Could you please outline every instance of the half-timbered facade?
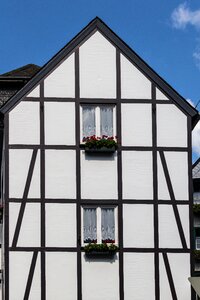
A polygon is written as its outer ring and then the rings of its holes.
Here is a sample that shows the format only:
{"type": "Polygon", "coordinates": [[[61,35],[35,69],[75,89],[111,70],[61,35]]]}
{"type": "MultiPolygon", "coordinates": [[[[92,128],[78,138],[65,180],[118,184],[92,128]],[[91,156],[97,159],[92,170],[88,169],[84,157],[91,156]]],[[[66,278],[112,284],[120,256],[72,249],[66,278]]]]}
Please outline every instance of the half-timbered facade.
{"type": "Polygon", "coordinates": [[[192,222],[191,131],[197,120],[197,111],[193,108],[97,17],[40,70],[34,78],[1,108],[4,119],[3,200],[5,205],[4,224],[4,300],[11,300],[145,300],[186,300],[191,299],[191,289],[187,278],[191,275],[193,265],[191,253],[192,239],[192,222]],[[83,143],[85,137],[95,135],[117,136],[117,149],[111,153],[105,152],[95,153],[87,152],[83,143]],[[115,244],[120,247],[114,256],[92,257],[85,256],[84,248],[89,242],[115,244]]]}

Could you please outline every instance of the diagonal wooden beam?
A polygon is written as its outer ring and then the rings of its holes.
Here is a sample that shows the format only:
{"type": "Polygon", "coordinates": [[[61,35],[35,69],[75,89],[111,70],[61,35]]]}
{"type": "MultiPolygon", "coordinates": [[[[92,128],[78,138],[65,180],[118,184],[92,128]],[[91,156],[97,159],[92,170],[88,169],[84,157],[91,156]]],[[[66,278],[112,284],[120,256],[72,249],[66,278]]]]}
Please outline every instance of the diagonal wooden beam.
{"type": "Polygon", "coordinates": [[[26,201],[28,194],[31,182],[32,177],[35,164],[37,153],[38,149],[34,149],[33,151],[31,160],[28,173],[27,178],[23,195],[22,203],[21,204],[19,213],[15,230],[12,245],[12,247],[16,247],[18,239],[21,226],[25,209],[26,203],[26,201]]]}
{"type": "Polygon", "coordinates": [[[173,208],[176,221],[180,237],[182,245],[184,249],[187,249],[187,245],[185,237],[184,232],[181,221],[179,213],[177,206],[175,197],[172,184],[169,173],[168,169],[167,164],[164,153],[163,151],[159,151],[160,156],[165,176],[168,189],[172,203],[173,208]]]}
{"type": "Polygon", "coordinates": [[[174,300],[178,300],[176,292],[174,283],[173,278],[171,271],[169,262],[168,258],[167,253],[162,253],[164,262],[167,275],[169,284],[170,286],[171,293],[172,295],[172,299],[174,300]]]}
{"type": "Polygon", "coordinates": [[[30,268],[27,282],[25,291],[23,300],[28,300],[29,298],[29,296],[32,284],[33,278],[34,273],[37,259],[38,253],[36,250],[33,254],[32,260],[30,268]]]}

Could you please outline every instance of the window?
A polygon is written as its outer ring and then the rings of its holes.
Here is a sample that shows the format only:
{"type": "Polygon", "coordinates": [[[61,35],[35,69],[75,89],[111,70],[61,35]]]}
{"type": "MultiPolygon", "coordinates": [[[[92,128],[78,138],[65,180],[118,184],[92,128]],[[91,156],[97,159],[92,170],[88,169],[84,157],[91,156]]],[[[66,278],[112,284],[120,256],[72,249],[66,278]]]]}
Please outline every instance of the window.
{"type": "Polygon", "coordinates": [[[89,207],[83,207],[82,214],[82,229],[83,227],[82,236],[82,244],[91,243],[117,243],[117,234],[116,225],[117,211],[116,207],[91,207],[87,206],[89,207]]]}
{"type": "Polygon", "coordinates": [[[200,228],[198,227],[196,227],[195,230],[195,248],[198,250],[200,250],[200,228]]]}
{"type": "Polygon", "coordinates": [[[82,126],[81,135],[81,140],[82,138],[87,137],[95,135],[101,137],[104,135],[110,137],[114,136],[116,135],[115,122],[116,124],[115,115],[115,106],[111,105],[97,105],[99,106],[91,105],[83,105],[82,107],[81,122],[82,126]]]}

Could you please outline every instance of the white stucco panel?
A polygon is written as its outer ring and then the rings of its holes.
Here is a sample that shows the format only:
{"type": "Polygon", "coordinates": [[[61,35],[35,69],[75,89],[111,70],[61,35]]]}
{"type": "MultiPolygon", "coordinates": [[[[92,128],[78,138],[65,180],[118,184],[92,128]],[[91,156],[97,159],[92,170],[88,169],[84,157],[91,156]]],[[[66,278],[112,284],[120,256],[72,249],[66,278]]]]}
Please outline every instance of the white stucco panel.
{"type": "Polygon", "coordinates": [[[160,286],[160,300],[173,300],[172,297],[169,282],[167,275],[166,269],[163,258],[163,256],[160,252],[159,257],[159,276],[160,282],[159,280],[160,286]]]}
{"type": "Polygon", "coordinates": [[[40,204],[38,203],[27,203],[25,207],[25,209],[23,217],[19,235],[17,246],[22,247],[40,247],[40,219],[40,204]]]}
{"type": "MultiPolygon", "coordinates": [[[[26,287],[29,272],[33,255],[33,253],[31,252],[10,252],[9,276],[9,299],[12,300],[19,300],[24,299],[24,295],[26,287]]],[[[35,272],[34,272],[32,285],[31,287],[29,299],[32,300],[36,300],[40,299],[40,294],[41,296],[40,289],[41,282],[40,279],[40,259],[39,254],[37,258],[36,265],[35,272]]]]}
{"type": "Polygon", "coordinates": [[[81,151],[81,197],[84,199],[116,199],[118,194],[117,189],[117,157],[116,153],[112,155],[105,156],[99,155],[95,155],[86,154],[85,151],[81,151]]]}
{"type": "Polygon", "coordinates": [[[32,281],[31,288],[29,296],[29,300],[36,300],[40,299],[41,295],[41,254],[39,251],[38,253],[35,268],[33,277],[32,281]]]}
{"type": "Polygon", "coordinates": [[[134,300],[132,299],[142,300],[146,299],[151,300],[155,300],[155,289],[154,266],[154,254],[150,253],[125,253],[124,256],[124,300],[134,300]]]}
{"type": "Polygon", "coordinates": [[[157,152],[157,167],[158,185],[158,199],[161,200],[170,200],[170,196],[166,180],[163,168],[160,157],[159,152],[157,152]]]}
{"type": "Polygon", "coordinates": [[[123,191],[123,199],[153,199],[153,182],[152,159],[152,151],[122,151],[122,169],[123,191]]]}
{"type": "Polygon", "coordinates": [[[130,247],[149,248],[153,248],[154,246],[154,231],[153,210],[153,206],[151,205],[129,204],[124,204],[123,207],[123,231],[124,243],[124,247],[130,247]],[[144,225],[145,222],[145,227],[144,225]]]}
{"type": "Polygon", "coordinates": [[[45,180],[46,194],[46,198],[72,198],[72,199],[76,198],[76,164],[75,157],[76,159],[76,154],[74,150],[45,150],[45,167],[46,175],[45,180]]]}
{"type": "Polygon", "coordinates": [[[46,245],[48,247],[76,247],[76,205],[74,204],[68,204],[61,203],[57,204],[46,204],[46,245]]]}
{"type": "Polygon", "coordinates": [[[44,81],[44,96],[47,97],[57,97],[55,98],[69,97],[74,98],[75,96],[75,72],[74,57],[74,53],[73,53],[66,59],[51,73],[48,76],[44,81]]]}
{"type": "Polygon", "coordinates": [[[27,101],[21,101],[9,114],[9,143],[12,144],[39,144],[40,138],[40,134],[39,103],[27,101]]]}
{"type": "Polygon", "coordinates": [[[131,98],[136,99],[151,99],[151,83],[144,74],[129,61],[125,56],[121,54],[120,56],[121,60],[121,97],[131,99],[131,98]]]}
{"type": "Polygon", "coordinates": [[[159,210],[158,208],[159,216],[159,247],[162,248],[182,248],[182,245],[176,221],[173,208],[171,205],[159,205],[159,210]]]}
{"type": "Polygon", "coordinates": [[[31,183],[29,189],[28,198],[40,198],[40,166],[40,151],[38,151],[37,154],[34,168],[32,176],[31,183]]]}
{"type": "Polygon", "coordinates": [[[79,50],[80,60],[80,96],[84,98],[116,98],[116,49],[101,33],[97,31],[81,46],[79,50]]]}
{"type": "Polygon", "coordinates": [[[175,287],[178,299],[185,300],[191,299],[191,286],[189,280],[188,282],[188,277],[190,277],[190,254],[188,253],[169,253],[168,256],[170,266],[175,287]]]}
{"type": "Polygon", "coordinates": [[[40,86],[39,85],[35,87],[26,97],[37,97],[35,98],[40,97],[40,86]]]}
{"type": "Polygon", "coordinates": [[[9,246],[11,247],[13,239],[16,226],[19,213],[19,208],[20,210],[21,203],[9,203],[9,217],[10,215],[9,220],[9,246]]]}
{"type": "Polygon", "coordinates": [[[19,149],[21,150],[15,149],[11,149],[13,150],[9,150],[9,194],[10,198],[22,198],[24,191],[26,181],[27,177],[33,150],[25,149],[19,149]]]}
{"type": "Polygon", "coordinates": [[[121,112],[122,120],[122,145],[125,146],[151,146],[152,144],[152,118],[151,105],[149,104],[122,104],[121,112]]]}
{"type": "Polygon", "coordinates": [[[169,147],[187,147],[187,118],[185,114],[178,108],[175,105],[171,104],[157,104],[157,144],[158,146],[169,147]]]}
{"type": "Polygon", "coordinates": [[[188,156],[187,152],[171,152],[167,151],[163,154],[165,154],[167,165],[169,171],[169,175],[171,180],[176,200],[188,200],[189,195],[188,188],[188,156]]]}
{"type": "Polygon", "coordinates": [[[77,257],[76,253],[57,252],[47,252],[46,255],[46,299],[51,300],[56,300],[54,299],[63,300],[77,300],[77,257]]]}
{"type": "Polygon", "coordinates": [[[156,89],[156,100],[168,100],[170,99],[157,88],[156,89]]]}
{"type": "Polygon", "coordinates": [[[84,253],[82,253],[82,292],[83,300],[119,300],[119,264],[118,255],[117,253],[112,260],[111,258],[105,259],[87,259],[84,253]]]}
{"type": "Polygon", "coordinates": [[[45,144],[50,145],[74,145],[75,143],[75,103],[51,102],[46,102],[44,106],[45,106],[45,144]]]}

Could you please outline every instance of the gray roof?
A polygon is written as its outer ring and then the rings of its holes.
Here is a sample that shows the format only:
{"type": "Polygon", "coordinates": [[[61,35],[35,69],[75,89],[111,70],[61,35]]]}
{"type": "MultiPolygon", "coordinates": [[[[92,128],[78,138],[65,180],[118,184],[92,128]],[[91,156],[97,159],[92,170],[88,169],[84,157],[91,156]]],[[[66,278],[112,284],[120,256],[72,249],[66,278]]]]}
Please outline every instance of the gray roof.
{"type": "Polygon", "coordinates": [[[200,158],[193,164],[192,175],[193,179],[198,178],[200,178],[200,158]]]}

